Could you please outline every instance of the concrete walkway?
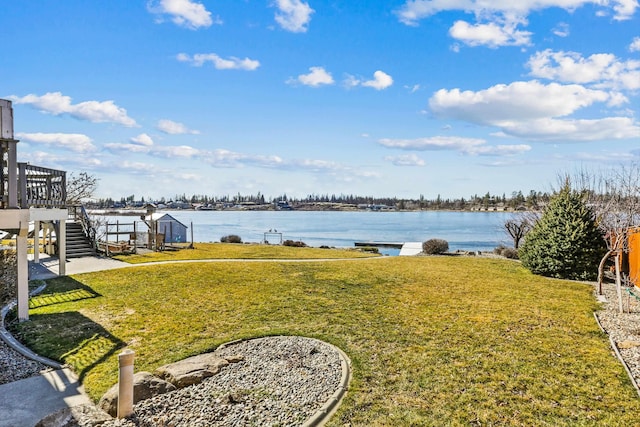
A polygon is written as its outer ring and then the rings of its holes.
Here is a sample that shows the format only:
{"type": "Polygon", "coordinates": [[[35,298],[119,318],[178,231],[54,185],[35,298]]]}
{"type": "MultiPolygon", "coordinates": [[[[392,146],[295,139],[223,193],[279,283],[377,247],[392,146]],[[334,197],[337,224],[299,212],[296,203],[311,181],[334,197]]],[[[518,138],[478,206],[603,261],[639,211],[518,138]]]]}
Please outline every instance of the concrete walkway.
{"type": "Polygon", "coordinates": [[[38,376],[9,383],[0,386],[0,427],[32,427],[46,416],[63,408],[92,403],[79,384],[77,377],[68,369],[62,369],[48,372],[38,376]]]}
{"type": "MultiPolygon", "coordinates": [[[[97,257],[85,257],[68,259],[66,263],[66,275],[70,275],[91,272],[130,267],[136,266],[135,265],[102,256],[97,257]]],[[[33,260],[33,255],[29,255],[29,280],[44,280],[57,277],[59,270],[59,262],[58,258],[53,258],[40,253],[40,262],[36,264],[33,260]]]]}

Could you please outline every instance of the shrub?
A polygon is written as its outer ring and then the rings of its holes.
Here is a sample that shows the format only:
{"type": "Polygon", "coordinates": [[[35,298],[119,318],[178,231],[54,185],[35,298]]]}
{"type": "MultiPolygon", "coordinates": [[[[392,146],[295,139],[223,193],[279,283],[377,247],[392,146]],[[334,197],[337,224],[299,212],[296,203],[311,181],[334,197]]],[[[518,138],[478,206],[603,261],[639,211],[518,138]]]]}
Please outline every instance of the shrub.
{"type": "Polygon", "coordinates": [[[518,250],[514,248],[504,248],[501,253],[502,256],[509,259],[519,259],[519,257],[518,250]]]}
{"type": "Polygon", "coordinates": [[[502,256],[509,259],[519,259],[518,250],[514,248],[504,246],[502,244],[493,249],[493,253],[497,255],[502,256]]]}
{"type": "Polygon", "coordinates": [[[599,262],[606,251],[606,243],[597,227],[594,213],[586,204],[582,194],[572,190],[568,181],[561,190],[552,197],[539,220],[527,235],[524,242],[519,251],[519,256],[524,266],[534,273],[550,277],[577,280],[596,280],[599,262]]]}
{"type": "Polygon", "coordinates": [[[442,239],[431,239],[423,242],[422,247],[424,253],[433,255],[434,254],[441,254],[446,252],[450,249],[447,241],[442,239]]]}
{"type": "Polygon", "coordinates": [[[228,236],[224,236],[219,240],[223,243],[242,243],[242,240],[240,236],[236,235],[226,235],[228,236]]]}
{"type": "Polygon", "coordinates": [[[304,242],[300,241],[286,240],[283,242],[283,246],[298,247],[307,247],[307,246],[304,242]]]}
{"type": "Polygon", "coordinates": [[[375,253],[378,254],[380,253],[379,248],[371,246],[362,246],[364,247],[359,247],[358,249],[363,252],[375,253]]]}
{"type": "Polygon", "coordinates": [[[15,287],[16,279],[16,252],[12,250],[0,250],[0,305],[4,305],[16,297],[16,285],[15,287]]]}
{"type": "Polygon", "coordinates": [[[494,248],[493,252],[495,255],[499,255],[502,256],[505,249],[507,249],[507,247],[501,244],[495,248],[494,248]]]}

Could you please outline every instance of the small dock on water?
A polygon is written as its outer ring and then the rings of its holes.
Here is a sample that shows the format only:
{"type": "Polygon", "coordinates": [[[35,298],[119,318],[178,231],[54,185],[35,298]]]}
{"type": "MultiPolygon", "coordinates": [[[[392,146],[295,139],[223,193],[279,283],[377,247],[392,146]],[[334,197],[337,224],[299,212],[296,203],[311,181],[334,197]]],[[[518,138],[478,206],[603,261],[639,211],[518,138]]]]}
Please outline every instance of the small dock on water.
{"type": "Polygon", "coordinates": [[[380,247],[389,248],[400,249],[399,256],[411,256],[416,255],[422,252],[422,242],[354,242],[355,247],[380,247]]]}
{"type": "Polygon", "coordinates": [[[356,242],[353,244],[357,247],[385,247],[392,248],[401,249],[404,244],[404,242],[356,242]]]}

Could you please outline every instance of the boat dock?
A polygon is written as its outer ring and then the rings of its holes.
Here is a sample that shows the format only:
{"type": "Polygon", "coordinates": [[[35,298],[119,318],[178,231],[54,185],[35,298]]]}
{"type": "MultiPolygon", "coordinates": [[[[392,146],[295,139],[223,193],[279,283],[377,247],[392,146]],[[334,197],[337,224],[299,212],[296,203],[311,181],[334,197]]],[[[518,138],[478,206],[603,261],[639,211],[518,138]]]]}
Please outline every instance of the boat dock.
{"type": "Polygon", "coordinates": [[[399,256],[411,256],[420,254],[422,251],[422,242],[356,242],[353,244],[357,247],[380,247],[400,249],[399,256]]]}
{"type": "Polygon", "coordinates": [[[392,248],[401,249],[404,244],[404,242],[354,242],[355,247],[385,247],[392,248]]]}

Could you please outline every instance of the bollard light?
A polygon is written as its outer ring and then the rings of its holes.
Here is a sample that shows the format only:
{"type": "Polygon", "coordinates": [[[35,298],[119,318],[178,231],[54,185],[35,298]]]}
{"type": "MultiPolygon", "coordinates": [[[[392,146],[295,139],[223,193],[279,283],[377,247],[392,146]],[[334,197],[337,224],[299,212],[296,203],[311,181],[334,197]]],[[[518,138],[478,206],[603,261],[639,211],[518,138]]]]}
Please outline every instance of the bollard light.
{"type": "Polygon", "coordinates": [[[133,386],[134,364],[134,350],[126,349],[118,355],[119,367],[119,378],[118,395],[117,418],[123,418],[133,413],[133,386]]]}

